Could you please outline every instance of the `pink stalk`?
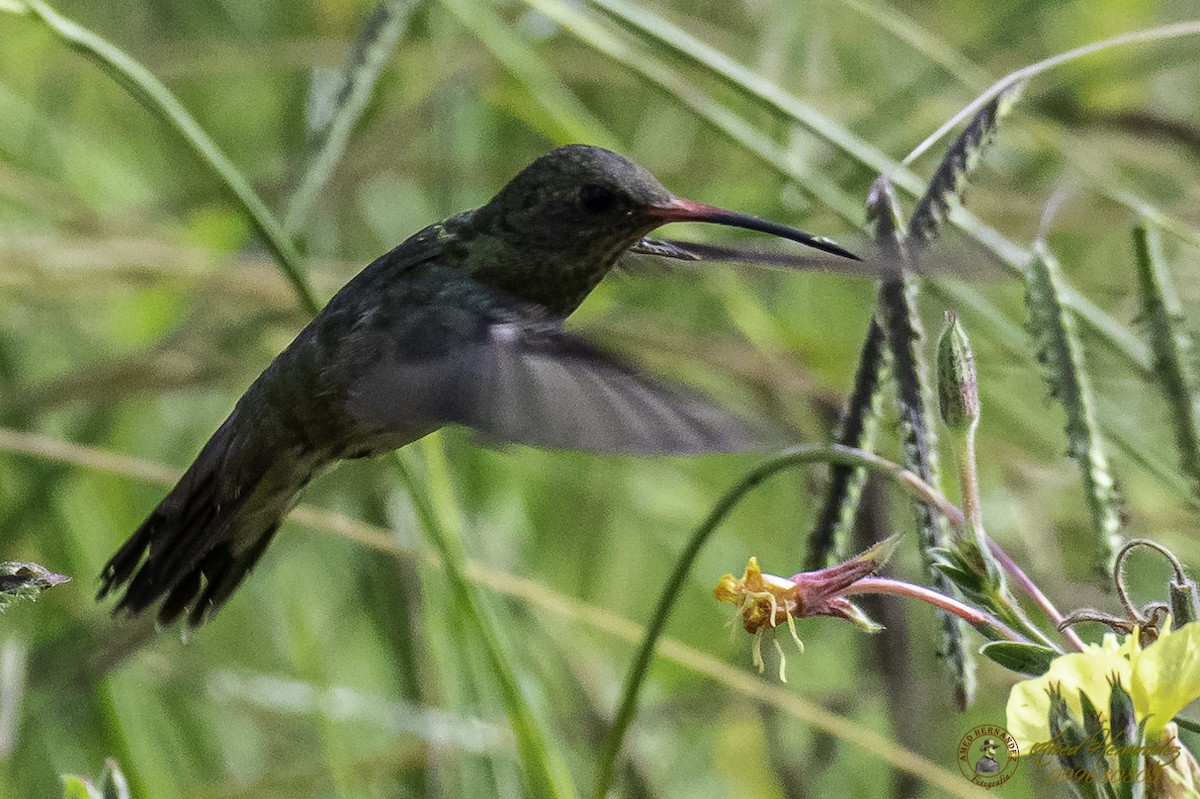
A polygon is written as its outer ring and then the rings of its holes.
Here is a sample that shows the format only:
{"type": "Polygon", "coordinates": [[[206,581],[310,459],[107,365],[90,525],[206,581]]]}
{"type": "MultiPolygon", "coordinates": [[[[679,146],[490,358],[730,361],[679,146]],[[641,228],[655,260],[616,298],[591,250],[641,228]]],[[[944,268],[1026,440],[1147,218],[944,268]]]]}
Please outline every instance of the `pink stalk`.
{"type": "MultiPolygon", "coordinates": [[[[989,549],[1000,565],[1008,574],[1036,603],[1056,627],[1062,624],[1064,617],[1053,603],[1025,573],[1020,567],[994,540],[988,539],[989,549]]],[[[1061,633],[1074,650],[1083,652],[1085,643],[1071,627],[1060,628],[1061,633]]]]}
{"type": "Polygon", "coordinates": [[[920,600],[958,616],[973,627],[978,628],[985,625],[991,628],[1010,641],[1021,643],[1029,643],[1026,639],[986,612],[974,608],[930,588],[888,578],[872,577],[863,577],[838,593],[843,596],[858,594],[891,594],[910,597],[920,600]]]}

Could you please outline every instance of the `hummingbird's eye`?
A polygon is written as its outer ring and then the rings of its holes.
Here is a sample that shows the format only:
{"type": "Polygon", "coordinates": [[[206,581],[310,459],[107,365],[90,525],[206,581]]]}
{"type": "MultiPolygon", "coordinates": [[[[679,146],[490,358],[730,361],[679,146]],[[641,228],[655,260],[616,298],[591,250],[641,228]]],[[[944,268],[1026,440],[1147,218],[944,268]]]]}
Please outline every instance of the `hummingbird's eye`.
{"type": "Polygon", "coordinates": [[[583,210],[590,214],[599,214],[611,210],[617,203],[617,194],[602,186],[594,184],[586,184],[579,191],[579,203],[583,210]]]}

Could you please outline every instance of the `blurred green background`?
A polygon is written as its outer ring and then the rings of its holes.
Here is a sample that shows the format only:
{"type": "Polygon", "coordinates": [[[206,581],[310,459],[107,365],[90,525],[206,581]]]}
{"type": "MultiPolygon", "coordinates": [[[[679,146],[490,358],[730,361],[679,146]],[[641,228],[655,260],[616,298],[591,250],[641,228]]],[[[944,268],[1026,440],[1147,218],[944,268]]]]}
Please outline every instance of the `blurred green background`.
{"type": "MultiPolygon", "coordinates": [[[[517,796],[524,791],[506,715],[478,639],[436,563],[401,552],[428,552],[408,496],[382,462],[345,463],[310,486],[304,504],[343,516],[288,523],[252,577],[212,623],[186,638],[113,619],[92,598],[98,569],[165,492],[137,463],[53,447],[54,440],[183,469],[249,383],[307,320],[244,214],[190,150],[95,64],[73,53],[33,18],[0,13],[0,428],[44,438],[0,437],[0,559],[35,560],[75,581],[0,617],[0,797],[53,797],[60,772],[96,773],[107,755],[119,758],[139,798],[517,796]]],[[[296,237],[323,299],[376,256],[427,224],[483,202],[523,165],[556,144],[579,139],[613,147],[646,166],[676,193],[862,244],[862,205],[871,182],[1002,73],[1083,43],[1196,15],[1195,3],[1116,0],[879,3],[872,0],[608,3],[443,1],[418,3],[345,154],[296,237]],[[613,8],[647,11],[660,38],[675,28],[694,38],[679,51],[615,18],[613,8]],[[701,43],[736,62],[768,100],[715,75],[701,43]],[[812,111],[829,124],[818,131],[796,119],[812,111]]],[[[872,638],[831,619],[801,622],[807,652],[789,654],[789,683],[752,671],[749,640],[710,595],[718,577],[757,555],[765,570],[786,575],[800,569],[827,472],[817,469],[776,477],[749,496],[702,553],[671,619],[617,774],[619,797],[944,796],[956,779],[955,744],[976,723],[1001,723],[1012,674],[983,661],[976,706],[959,716],[936,647],[936,622],[928,607],[891,600],[871,609],[890,629],[872,638]],[[907,772],[879,757],[896,751],[907,772]]],[[[407,455],[450,528],[459,532],[519,682],[585,793],[637,639],[688,532],[757,456],[649,460],[483,447],[458,429],[407,455]]],[[[1073,286],[1120,325],[1129,349],[1140,356],[1131,229],[1148,209],[1175,226],[1165,245],[1187,312],[1196,312],[1200,192],[1200,53],[1193,38],[1107,51],[1037,78],[1002,127],[968,193],[967,206],[1009,246],[1028,248],[1056,186],[1066,196],[1046,235],[1073,286]]],[[[606,280],[571,321],[574,328],[789,430],[789,443],[829,440],[876,297],[869,278],[716,269],[606,280]]],[[[318,0],[309,3],[62,0],[55,8],[132,54],[165,83],[281,216],[305,166],[308,97],[314,69],[339,67],[373,3],[318,0]]],[[[1092,536],[1076,466],[1066,457],[1062,410],[1049,402],[1026,335],[1022,285],[959,231],[939,243],[962,265],[921,298],[926,326],[937,331],[943,310],[957,306],[977,351],[984,403],[980,463],[987,526],[1060,605],[1114,607],[1079,558],[1092,536]]],[[[1193,509],[1159,395],[1127,357],[1085,325],[1086,354],[1133,534],[1151,536],[1199,562],[1193,509]]],[[[860,544],[913,527],[908,500],[880,484],[860,544]]],[[[1052,795],[1028,766],[1001,790],[1005,796],[1052,795]]],[[[1150,559],[1133,564],[1143,599],[1157,598],[1163,573],[1150,559]]],[[[921,578],[911,535],[890,572],[921,578]]],[[[911,167],[927,179],[946,150],[943,142],[911,167]]],[[[898,459],[890,410],[880,452],[898,459]]],[[[676,230],[731,242],[733,232],[676,230]]]]}

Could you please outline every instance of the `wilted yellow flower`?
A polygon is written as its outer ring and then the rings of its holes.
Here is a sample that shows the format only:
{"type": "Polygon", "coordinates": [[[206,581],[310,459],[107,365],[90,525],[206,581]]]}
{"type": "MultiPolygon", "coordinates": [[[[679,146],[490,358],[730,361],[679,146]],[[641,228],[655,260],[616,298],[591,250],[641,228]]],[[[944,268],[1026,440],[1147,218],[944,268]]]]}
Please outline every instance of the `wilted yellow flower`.
{"type": "MultiPolygon", "coordinates": [[[[804,649],[795,629],[794,619],[815,616],[828,616],[845,619],[872,633],[882,628],[866,616],[862,610],[841,594],[856,583],[875,572],[887,559],[895,547],[898,538],[893,536],[854,558],[826,568],[801,573],[785,578],[762,572],[755,557],[751,557],[741,579],[727,573],[719,581],[713,592],[715,599],[738,607],[745,630],[754,636],[753,661],[761,672],[764,667],[761,655],[762,636],[785,622],[798,647],[804,649]]],[[[781,657],[780,678],[786,682],[783,673],[783,652],[776,640],[775,645],[781,657]]]]}
{"type": "MultiPolygon", "coordinates": [[[[796,632],[793,614],[798,610],[798,596],[796,582],[762,572],[755,557],[751,556],[741,580],[730,574],[723,575],[712,593],[718,601],[736,606],[742,616],[744,629],[753,636],[752,661],[761,673],[765,668],[761,650],[762,639],[768,629],[773,631],[780,623],[786,623],[793,639],[802,652],[804,647],[796,632]]],[[[775,646],[780,658],[779,676],[781,681],[786,682],[786,658],[776,639],[775,646]]]]}
{"type": "Polygon", "coordinates": [[[797,598],[797,586],[793,581],[770,574],[763,574],[755,556],[751,556],[740,580],[729,574],[724,575],[712,592],[716,600],[737,606],[743,618],[743,626],[747,632],[753,634],[765,627],[775,627],[788,621],[796,611],[797,598]]]}

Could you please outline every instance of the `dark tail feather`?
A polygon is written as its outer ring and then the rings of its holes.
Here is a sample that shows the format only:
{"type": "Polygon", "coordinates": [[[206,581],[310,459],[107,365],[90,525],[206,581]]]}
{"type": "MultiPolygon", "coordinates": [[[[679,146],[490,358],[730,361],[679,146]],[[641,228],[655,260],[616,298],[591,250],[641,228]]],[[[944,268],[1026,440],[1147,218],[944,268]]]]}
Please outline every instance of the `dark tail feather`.
{"type": "Polygon", "coordinates": [[[203,592],[192,606],[188,620],[189,627],[196,628],[213,615],[225,602],[236,588],[254,567],[271,541],[279,526],[278,522],[258,538],[252,546],[235,558],[226,551],[211,564],[207,562],[198,569],[204,573],[206,584],[203,592]]]}
{"type": "Polygon", "coordinates": [[[151,532],[150,520],[146,521],[118,550],[105,566],[101,574],[102,584],[96,599],[103,599],[111,589],[126,582],[133,573],[141,559],[142,554],[150,542],[151,532]]]}
{"type": "Polygon", "coordinates": [[[257,504],[271,497],[257,497],[253,514],[238,513],[263,481],[263,473],[244,464],[234,464],[225,444],[233,437],[229,420],[208,443],[177,485],[103,568],[98,599],[125,585],[125,591],[113,612],[140,613],[161,600],[157,619],[166,626],[190,609],[188,624],[196,627],[224,603],[261,556],[277,528],[290,498],[281,496],[277,516],[257,504]]]}
{"type": "Polygon", "coordinates": [[[186,609],[201,586],[201,571],[197,569],[191,572],[178,584],[172,589],[158,611],[158,621],[165,626],[172,624],[186,609]]]}
{"type": "Polygon", "coordinates": [[[195,564],[207,554],[207,550],[222,543],[218,536],[220,523],[227,520],[234,508],[224,505],[217,489],[217,481],[214,474],[196,475],[201,462],[199,458],[189,471],[104,567],[98,598],[103,598],[111,591],[128,584],[116,608],[136,615],[189,580],[195,564]]]}

